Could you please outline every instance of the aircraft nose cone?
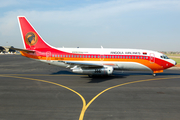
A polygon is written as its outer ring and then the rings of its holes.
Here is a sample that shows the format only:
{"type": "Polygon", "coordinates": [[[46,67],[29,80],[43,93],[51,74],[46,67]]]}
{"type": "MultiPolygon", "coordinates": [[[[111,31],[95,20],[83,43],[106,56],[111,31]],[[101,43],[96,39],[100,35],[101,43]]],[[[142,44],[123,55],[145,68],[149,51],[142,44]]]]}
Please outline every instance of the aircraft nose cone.
{"type": "Polygon", "coordinates": [[[175,65],[177,65],[177,62],[175,62],[175,65]]]}

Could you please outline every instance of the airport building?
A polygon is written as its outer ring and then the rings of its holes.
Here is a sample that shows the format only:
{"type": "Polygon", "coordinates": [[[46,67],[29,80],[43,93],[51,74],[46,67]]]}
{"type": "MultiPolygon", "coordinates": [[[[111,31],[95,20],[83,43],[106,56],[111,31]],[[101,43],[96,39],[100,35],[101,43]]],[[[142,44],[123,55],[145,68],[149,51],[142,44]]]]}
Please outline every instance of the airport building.
{"type": "Polygon", "coordinates": [[[1,55],[3,53],[16,53],[16,50],[10,49],[15,47],[11,46],[0,46],[0,51],[1,55]]]}

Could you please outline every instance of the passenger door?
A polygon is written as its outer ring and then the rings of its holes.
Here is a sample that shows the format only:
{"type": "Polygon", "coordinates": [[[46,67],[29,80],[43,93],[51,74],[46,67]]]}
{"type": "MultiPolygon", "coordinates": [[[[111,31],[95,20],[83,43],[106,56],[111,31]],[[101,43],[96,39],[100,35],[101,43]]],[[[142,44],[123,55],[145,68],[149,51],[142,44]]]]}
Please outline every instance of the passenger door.
{"type": "Polygon", "coordinates": [[[155,54],[154,53],[150,53],[150,63],[152,63],[152,65],[155,61],[155,54]]]}

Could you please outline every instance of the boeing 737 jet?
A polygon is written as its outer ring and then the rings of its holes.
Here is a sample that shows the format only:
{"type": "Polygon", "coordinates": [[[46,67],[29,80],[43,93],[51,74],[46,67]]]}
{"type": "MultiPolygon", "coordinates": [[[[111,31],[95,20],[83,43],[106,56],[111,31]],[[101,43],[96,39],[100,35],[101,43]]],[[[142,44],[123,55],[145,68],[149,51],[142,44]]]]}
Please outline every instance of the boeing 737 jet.
{"type": "Polygon", "coordinates": [[[138,49],[120,49],[102,48],[104,47],[98,48],[57,48],[53,47],[44,41],[42,38],[24,16],[18,16],[18,20],[22,38],[24,46],[24,49],[20,49],[16,48],[15,49],[20,51],[22,55],[23,56],[40,61],[50,64],[71,69],[72,72],[77,73],[89,75],[89,77],[93,77],[95,75],[110,75],[112,74],[114,70],[126,70],[151,71],[154,77],[156,74],[157,73],[163,72],[163,70],[171,67],[176,65],[176,62],[174,60],[170,59],[165,55],[161,53],[155,51],[138,49]]]}

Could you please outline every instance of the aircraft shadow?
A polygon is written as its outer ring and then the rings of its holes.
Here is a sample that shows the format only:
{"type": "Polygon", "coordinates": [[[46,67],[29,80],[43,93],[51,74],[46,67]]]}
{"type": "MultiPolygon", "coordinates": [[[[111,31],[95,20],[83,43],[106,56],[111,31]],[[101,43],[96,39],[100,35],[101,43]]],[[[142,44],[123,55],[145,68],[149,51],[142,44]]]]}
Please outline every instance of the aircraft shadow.
{"type": "Polygon", "coordinates": [[[59,70],[61,71],[58,71],[50,74],[53,75],[61,74],[74,75],[79,75],[76,73],[72,73],[74,72],[63,70],[59,70]]]}
{"type": "MultiPolygon", "coordinates": [[[[89,79],[91,80],[87,83],[97,83],[104,82],[109,80],[118,79],[116,78],[122,79],[120,78],[125,78],[126,76],[119,75],[113,76],[115,75],[111,76],[96,76],[92,78],[89,79]]],[[[86,78],[87,78],[87,77],[86,76],[86,78]]]]}
{"type": "MultiPolygon", "coordinates": [[[[123,74],[125,75],[120,74],[114,75],[114,74],[111,76],[95,76],[91,78],[89,78],[87,74],[87,76],[83,76],[80,78],[87,78],[91,80],[87,83],[98,83],[106,81],[115,79],[120,78],[126,78],[124,77],[129,76],[127,75],[123,74]]],[[[63,70],[59,70],[61,71],[58,71],[50,74],[53,75],[59,75],[63,74],[68,75],[82,75],[80,74],[74,73],[70,71],[63,70]]]]}
{"type": "Polygon", "coordinates": [[[126,75],[113,75],[115,74],[108,76],[94,76],[90,78],[87,76],[88,77],[84,76],[82,78],[88,79],[91,80],[87,83],[97,83],[104,82],[109,80],[118,79],[126,78],[128,76],[126,75]]]}
{"type": "MultiPolygon", "coordinates": [[[[109,76],[109,77],[120,76],[124,76],[139,75],[152,75],[152,73],[148,72],[122,72],[124,73],[119,72],[115,72],[114,74],[113,72],[113,76],[109,76]]],[[[53,73],[51,73],[51,75],[64,74],[76,75],[80,75],[81,74],[74,73],[70,71],[65,70],[61,70],[53,73]]],[[[157,76],[161,76],[174,75],[180,75],[180,73],[168,72],[167,71],[162,73],[157,73],[157,76]]],[[[99,76],[95,76],[95,78],[105,78],[108,76],[103,77],[99,76]]]]}
{"type": "MultiPolygon", "coordinates": [[[[136,76],[140,75],[139,76],[143,75],[147,75],[152,76],[152,73],[150,72],[122,72],[124,73],[120,72],[114,72],[116,73],[112,73],[114,74],[110,76],[95,76],[91,78],[89,78],[87,74],[87,76],[82,76],[81,78],[89,79],[90,81],[87,83],[98,83],[107,81],[115,79],[120,79],[125,78],[129,76],[138,75],[136,76]]],[[[82,75],[80,74],[74,73],[70,71],[65,70],[61,70],[53,73],[50,74],[53,75],[63,74],[70,75],[82,75]]],[[[177,76],[175,75],[180,75],[180,73],[175,72],[171,71],[167,71],[163,73],[157,73],[157,76],[169,76],[173,75],[177,76]]]]}

